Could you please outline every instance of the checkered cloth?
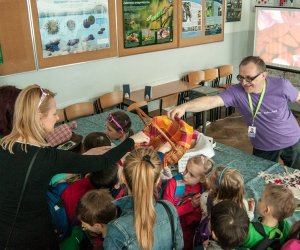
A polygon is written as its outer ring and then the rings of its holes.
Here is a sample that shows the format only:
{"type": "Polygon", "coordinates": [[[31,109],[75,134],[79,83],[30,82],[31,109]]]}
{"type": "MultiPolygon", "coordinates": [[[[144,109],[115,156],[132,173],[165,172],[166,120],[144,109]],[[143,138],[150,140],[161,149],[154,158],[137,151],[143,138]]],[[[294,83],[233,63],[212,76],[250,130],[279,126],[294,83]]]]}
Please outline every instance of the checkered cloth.
{"type": "Polygon", "coordinates": [[[63,124],[55,128],[53,132],[46,134],[45,138],[49,145],[53,147],[57,146],[71,139],[72,135],[72,129],[77,125],[72,123],[71,125],[63,124]]]}
{"type": "MultiPolygon", "coordinates": [[[[165,166],[172,165],[176,164],[183,155],[191,146],[193,139],[197,140],[197,133],[194,133],[193,127],[189,125],[179,118],[177,116],[174,121],[170,119],[166,116],[158,116],[151,119],[151,124],[155,123],[176,146],[176,149],[173,149],[169,152],[164,155],[163,165],[165,166]]],[[[149,125],[144,128],[143,132],[150,137],[150,141],[149,146],[151,146],[155,149],[157,149],[166,142],[166,140],[157,129],[154,125],[149,125]]]]}
{"type": "MultiPolygon", "coordinates": [[[[187,149],[191,147],[192,139],[197,139],[197,135],[198,134],[194,133],[193,127],[186,123],[178,117],[175,118],[175,122],[166,116],[157,116],[152,119],[152,123],[154,123],[167,135],[169,139],[177,145],[179,145],[187,149]]],[[[155,126],[150,125],[145,128],[143,132],[150,136],[150,143],[154,148],[158,148],[161,145],[167,141],[158,131],[155,126]]]]}

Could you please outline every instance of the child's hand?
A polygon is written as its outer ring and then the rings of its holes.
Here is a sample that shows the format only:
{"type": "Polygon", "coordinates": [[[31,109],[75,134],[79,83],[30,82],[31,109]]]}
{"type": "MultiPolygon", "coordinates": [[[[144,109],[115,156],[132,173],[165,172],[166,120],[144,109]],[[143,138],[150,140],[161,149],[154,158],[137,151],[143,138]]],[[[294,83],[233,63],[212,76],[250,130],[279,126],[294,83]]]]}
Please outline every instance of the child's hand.
{"type": "Polygon", "coordinates": [[[197,194],[195,194],[192,198],[191,202],[193,207],[195,208],[200,206],[200,200],[201,194],[199,193],[197,194]]]}
{"type": "Polygon", "coordinates": [[[249,211],[254,212],[255,206],[255,200],[253,198],[249,198],[248,201],[249,211]]]}

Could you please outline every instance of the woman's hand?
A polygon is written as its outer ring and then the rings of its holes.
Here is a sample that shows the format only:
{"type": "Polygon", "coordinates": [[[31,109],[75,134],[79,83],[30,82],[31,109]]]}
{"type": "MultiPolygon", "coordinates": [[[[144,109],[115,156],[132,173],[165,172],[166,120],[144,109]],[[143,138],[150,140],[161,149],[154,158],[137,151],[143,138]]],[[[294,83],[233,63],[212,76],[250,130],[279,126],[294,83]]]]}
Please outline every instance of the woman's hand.
{"type": "Polygon", "coordinates": [[[141,131],[129,137],[132,138],[134,140],[135,144],[149,144],[150,140],[150,138],[143,132],[141,131]]]}
{"type": "Polygon", "coordinates": [[[89,150],[82,154],[87,155],[101,155],[105,153],[111,149],[113,147],[111,146],[101,146],[103,147],[99,147],[93,148],[89,150]]]}

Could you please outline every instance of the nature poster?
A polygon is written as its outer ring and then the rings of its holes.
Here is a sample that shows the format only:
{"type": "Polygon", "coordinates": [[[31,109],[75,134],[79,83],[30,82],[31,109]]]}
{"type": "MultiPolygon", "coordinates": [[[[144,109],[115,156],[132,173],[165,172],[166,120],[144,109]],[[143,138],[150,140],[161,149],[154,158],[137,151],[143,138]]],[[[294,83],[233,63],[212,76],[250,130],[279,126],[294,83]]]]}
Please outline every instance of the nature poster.
{"type": "Polygon", "coordinates": [[[242,2],[242,0],[227,0],[226,17],[226,22],[230,22],[239,21],[241,20],[242,2]]]}
{"type": "Polygon", "coordinates": [[[65,55],[108,48],[110,47],[110,39],[108,5],[108,0],[37,0],[37,5],[39,20],[39,25],[42,44],[43,58],[65,55]]]}
{"type": "Polygon", "coordinates": [[[202,0],[192,0],[188,1],[182,1],[182,38],[195,37],[199,37],[201,34],[202,28],[202,0]]]}
{"type": "Polygon", "coordinates": [[[150,45],[166,43],[173,41],[173,0],[123,0],[123,14],[124,44],[124,48],[130,48],[150,45]]]}
{"type": "Polygon", "coordinates": [[[205,35],[213,35],[222,33],[222,16],[223,12],[222,1],[224,0],[206,0],[206,16],[205,31],[205,35]]]}

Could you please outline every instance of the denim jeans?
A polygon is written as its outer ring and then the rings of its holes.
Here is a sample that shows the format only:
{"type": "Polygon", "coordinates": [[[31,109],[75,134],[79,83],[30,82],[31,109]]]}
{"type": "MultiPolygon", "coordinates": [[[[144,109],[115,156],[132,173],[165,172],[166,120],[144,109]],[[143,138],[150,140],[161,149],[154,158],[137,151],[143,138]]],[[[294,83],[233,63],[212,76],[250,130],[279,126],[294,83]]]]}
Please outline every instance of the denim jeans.
{"type": "Polygon", "coordinates": [[[264,151],[253,148],[253,155],[266,159],[271,161],[278,162],[280,156],[286,166],[296,169],[300,169],[300,139],[297,143],[289,147],[280,150],[270,151],[264,151]]]}

